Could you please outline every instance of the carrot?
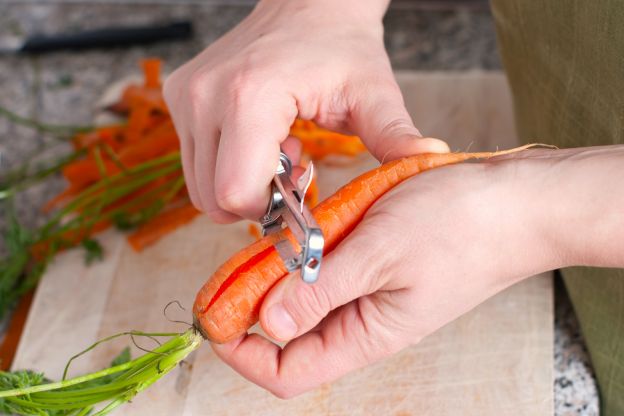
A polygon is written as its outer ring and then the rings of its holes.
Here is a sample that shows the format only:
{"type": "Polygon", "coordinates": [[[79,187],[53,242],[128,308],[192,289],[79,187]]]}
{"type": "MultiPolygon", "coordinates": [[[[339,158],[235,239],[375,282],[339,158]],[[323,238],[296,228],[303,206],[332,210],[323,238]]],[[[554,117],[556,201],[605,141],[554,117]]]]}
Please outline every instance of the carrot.
{"type": "Polygon", "coordinates": [[[160,88],[160,76],[161,60],[157,58],[146,58],[141,61],[141,65],[144,73],[144,84],[146,88],[160,88]]]}
{"type": "Polygon", "coordinates": [[[259,240],[262,238],[262,234],[257,224],[251,223],[248,226],[248,234],[254,238],[255,240],[259,240]]]}
{"type": "MultiPolygon", "coordinates": [[[[193,310],[195,323],[204,336],[212,342],[221,343],[231,340],[245,333],[258,319],[259,310],[262,300],[268,291],[282,278],[287,275],[288,271],[273,245],[278,241],[285,238],[296,244],[290,232],[287,228],[282,232],[265,237],[238,252],[223,264],[208,280],[197,294],[193,310]]],[[[325,241],[325,253],[330,252],[361,220],[369,208],[385,193],[401,182],[423,171],[472,159],[481,159],[520,151],[532,145],[499,152],[427,154],[421,154],[389,162],[358,177],[340,189],[313,209],[313,214],[324,235],[325,241]]]]}
{"type": "Polygon", "coordinates": [[[129,85],[124,91],[120,100],[109,107],[111,111],[122,114],[128,113],[139,102],[146,104],[153,109],[164,113],[168,112],[161,90],[160,73],[161,61],[157,58],[150,58],[140,61],[143,71],[144,85],[129,85]]]}
{"type": "Polygon", "coordinates": [[[143,86],[135,85],[129,85],[124,91],[120,100],[116,103],[108,107],[108,110],[120,114],[127,114],[139,99],[140,100],[149,104],[156,110],[165,113],[169,113],[160,88],[147,88],[143,86]]]}
{"type": "Polygon", "coordinates": [[[11,365],[16,352],[21,335],[23,331],[33,298],[34,290],[30,290],[20,299],[11,318],[0,347],[0,371],[8,371],[11,365]]]}
{"type": "MultiPolygon", "coordinates": [[[[118,160],[124,167],[128,168],[179,149],[179,142],[175,130],[171,121],[167,121],[151,131],[140,140],[126,145],[118,154],[118,160]]],[[[94,157],[89,157],[69,164],[63,168],[63,175],[74,188],[81,189],[102,178],[97,162],[94,157]]],[[[120,171],[118,164],[111,160],[103,160],[107,175],[112,175],[120,171]]]]}
{"type": "Polygon", "coordinates": [[[133,249],[138,252],[142,251],[146,247],[157,241],[163,236],[169,233],[194,219],[200,213],[190,202],[178,207],[173,208],[159,214],[143,225],[128,237],[128,241],[133,249]]]}
{"type": "Polygon", "coordinates": [[[91,147],[101,142],[105,142],[107,144],[114,150],[119,149],[123,143],[124,139],[124,131],[126,127],[125,125],[118,124],[116,125],[110,125],[101,127],[95,130],[77,134],[72,140],[75,149],[77,150],[91,147]]]}
{"type": "Polygon", "coordinates": [[[315,176],[309,186],[307,193],[305,197],[305,202],[309,207],[314,208],[317,204],[318,206],[319,194],[319,190],[317,181],[315,176]]]}
{"type": "Polygon", "coordinates": [[[311,121],[298,119],[291,125],[290,134],[300,140],[302,145],[302,152],[308,155],[314,160],[319,160],[331,155],[355,156],[365,151],[366,148],[357,136],[349,136],[321,128],[311,121]]]}

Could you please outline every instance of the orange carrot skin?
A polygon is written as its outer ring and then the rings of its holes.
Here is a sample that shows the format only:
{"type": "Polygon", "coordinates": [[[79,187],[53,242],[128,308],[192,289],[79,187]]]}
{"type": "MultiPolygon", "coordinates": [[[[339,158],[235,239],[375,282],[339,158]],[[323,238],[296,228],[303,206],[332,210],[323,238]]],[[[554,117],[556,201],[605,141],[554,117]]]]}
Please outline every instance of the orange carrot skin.
{"type": "MultiPolygon", "coordinates": [[[[240,251],[222,265],[210,278],[197,294],[193,310],[195,323],[204,336],[212,342],[221,343],[229,341],[243,334],[258,321],[259,308],[265,295],[282,278],[287,275],[287,270],[277,252],[270,248],[283,237],[294,241],[288,229],[283,232],[265,237],[240,251]]],[[[361,220],[369,208],[385,193],[404,180],[420,172],[437,167],[460,162],[468,159],[490,156],[494,153],[448,153],[446,154],[422,154],[389,162],[358,177],[321,203],[313,210],[313,214],[323,232],[325,239],[325,253],[330,252],[338,243],[344,239],[361,220]]]]}

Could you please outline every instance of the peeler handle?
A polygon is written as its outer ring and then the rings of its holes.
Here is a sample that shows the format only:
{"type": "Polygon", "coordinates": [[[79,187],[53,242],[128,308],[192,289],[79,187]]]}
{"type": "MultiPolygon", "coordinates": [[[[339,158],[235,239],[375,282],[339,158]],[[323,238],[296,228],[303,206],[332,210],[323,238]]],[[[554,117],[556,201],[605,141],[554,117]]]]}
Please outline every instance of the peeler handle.
{"type": "Polygon", "coordinates": [[[322,259],[324,244],[324,238],[322,232],[312,214],[303,203],[305,196],[305,190],[299,190],[291,180],[290,175],[292,168],[291,162],[285,154],[281,152],[280,159],[271,188],[272,193],[266,214],[260,219],[263,235],[271,234],[281,230],[284,219],[301,247],[301,252],[297,253],[290,242],[285,239],[275,244],[276,248],[286,267],[290,272],[300,269],[302,279],[308,283],[314,283],[318,278],[322,259]]]}

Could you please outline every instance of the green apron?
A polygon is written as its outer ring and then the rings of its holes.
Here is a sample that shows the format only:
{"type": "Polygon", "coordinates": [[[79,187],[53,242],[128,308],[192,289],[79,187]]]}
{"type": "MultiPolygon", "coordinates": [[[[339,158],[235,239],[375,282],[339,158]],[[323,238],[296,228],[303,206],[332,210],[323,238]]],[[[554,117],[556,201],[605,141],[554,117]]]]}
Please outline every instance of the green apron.
{"type": "MultiPolygon", "coordinates": [[[[554,144],[560,147],[572,147],[624,143],[624,0],[491,0],[501,54],[513,93],[517,128],[522,142],[538,142],[554,144]]],[[[624,415],[624,270],[580,268],[563,270],[564,279],[578,317],[597,377],[601,396],[602,414],[608,416],[624,415]]]]}

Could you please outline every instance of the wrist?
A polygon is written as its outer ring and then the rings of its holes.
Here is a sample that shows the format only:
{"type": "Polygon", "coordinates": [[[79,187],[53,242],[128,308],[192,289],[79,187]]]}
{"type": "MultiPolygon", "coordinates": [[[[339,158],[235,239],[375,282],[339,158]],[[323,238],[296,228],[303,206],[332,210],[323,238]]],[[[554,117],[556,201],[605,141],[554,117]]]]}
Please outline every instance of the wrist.
{"type": "Polygon", "coordinates": [[[605,146],[591,148],[569,149],[556,152],[560,154],[550,162],[552,175],[548,200],[550,211],[550,231],[553,243],[559,247],[564,266],[624,267],[624,188],[624,146],[605,146]]]}
{"type": "Polygon", "coordinates": [[[548,169],[548,160],[524,158],[529,152],[523,152],[521,154],[493,159],[484,163],[485,178],[482,185],[488,189],[485,200],[488,205],[495,207],[495,210],[487,210],[487,215],[496,216],[487,224],[492,230],[483,230],[487,233],[491,232],[496,235],[490,259],[494,264],[493,268],[494,286],[506,287],[528,277],[562,267],[562,257],[557,245],[552,239],[551,225],[545,213],[549,204],[546,195],[543,177],[548,169]]]}
{"type": "Polygon", "coordinates": [[[509,179],[499,182],[506,188],[512,210],[520,220],[514,222],[514,233],[524,236],[523,246],[517,248],[538,272],[571,266],[624,267],[624,215],[621,208],[624,204],[624,192],[621,185],[624,181],[624,146],[603,147],[556,150],[534,150],[519,154],[507,161],[500,162],[498,175],[509,179]]]}
{"type": "Polygon", "coordinates": [[[285,9],[290,15],[294,12],[306,10],[314,10],[315,14],[319,14],[340,21],[352,21],[367,25],[377,23],[381,24],[383,18],[390,3],[390,0],[342,0],[338,1],[334,0],[260,0],[255,9],[274,8],[285,9]]]}

